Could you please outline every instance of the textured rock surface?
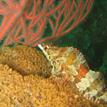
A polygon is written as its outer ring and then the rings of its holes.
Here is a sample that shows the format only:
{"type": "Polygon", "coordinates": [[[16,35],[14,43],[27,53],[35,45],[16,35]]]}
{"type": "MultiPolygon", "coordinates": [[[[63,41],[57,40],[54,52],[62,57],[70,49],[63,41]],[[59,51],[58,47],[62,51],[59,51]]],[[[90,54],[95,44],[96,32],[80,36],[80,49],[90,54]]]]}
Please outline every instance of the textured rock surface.
{"type": "Polygon", "coordinates": [[[42,75],[43,76],[47,77],[51,75],[51,66],[41,52],[35,49],[28,47],[20,45],[16,46],[11,48],[7,47],[2,48],[0,51],[0,63],[5,64],[6,64],[12,68],[18,71],[23,75],[34,74],[42,75]]]}
{"type": "Polygon", "coordinates": [[[27,76],[22,76],[18,73],[10,68],[6,65],[0,65],[0,106],[3,107],[47,107],[49,106],[54,107],[60,105],[60,107],[65,107],[68,101],[68,96],[66,96],[66,93],[62,92],[59,93],[59,91],[54,84],[52,84],[49,80],[41,78],[41,77],[31,75],[27,76]],[[55,103],[56,102],[58,103],[55,103]]]}
{"type": "Polygon", "coordinates": [[[37,76],[32,75],[24,76],[24,77],[16,71],[8,67],[10,66],[0,64],[0,107],[60,107],[81,107],[85,105],[87,106],[85,107],[92,107],[92,104],[88,101],[84,99],[83,99],[77,95],[76,89],[71,88],[72,85],[68,84],[70,83],[61,78],[48,78],[48,79],[37,76]]]}

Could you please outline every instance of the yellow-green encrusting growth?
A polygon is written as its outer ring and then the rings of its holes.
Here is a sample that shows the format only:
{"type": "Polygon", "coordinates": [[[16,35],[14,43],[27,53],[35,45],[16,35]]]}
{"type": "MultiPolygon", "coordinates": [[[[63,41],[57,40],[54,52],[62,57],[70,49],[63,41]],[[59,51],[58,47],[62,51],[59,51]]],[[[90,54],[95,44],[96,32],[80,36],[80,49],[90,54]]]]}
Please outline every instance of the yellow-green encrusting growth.
{"type": "Polygon", "coordinates": [[[36,74],[48,77],[49,76],[51,75],[51,66],[43,55],[42,52],[41,52],[36,49],[34,49],[30,47],[19,45],[15,46],[17,47],[11,47],[13,48],[8,47],[4,47],[1,49],[0,50],[0,63],[5,64],[6,64],[12,68],[18,71],[23,75],[34,74],[36,74]]]}
{"type": "Polygon", "coordinates": [[[66,105],[68,101],[68,97],[65,92],[59,92],[59,91],[54,84],[53,84],[48,80],[41,77],[32,75],[22,77],[18,72],[8,67],[10,66],[0,64],[0,107],[49,107],[58,107],[59,104],[60,106],[61,107],[66,107],[66,105]]]}
{"type": "Polygon", "coordinates": [[[37,75],[32,75],[32,74],[25,76],[23,76],[20,74],[15,70],[14,70],[7,65],[0,64],[0,107],[80,107],[80,103],[81,105],[85,105],[88,107],[92,107],[91,103],[88,101],[78,96],[76,92],[73,90],[77,90],[75,89],[71,89],[71,85],[63,78],[44,78],[37,75]]]}

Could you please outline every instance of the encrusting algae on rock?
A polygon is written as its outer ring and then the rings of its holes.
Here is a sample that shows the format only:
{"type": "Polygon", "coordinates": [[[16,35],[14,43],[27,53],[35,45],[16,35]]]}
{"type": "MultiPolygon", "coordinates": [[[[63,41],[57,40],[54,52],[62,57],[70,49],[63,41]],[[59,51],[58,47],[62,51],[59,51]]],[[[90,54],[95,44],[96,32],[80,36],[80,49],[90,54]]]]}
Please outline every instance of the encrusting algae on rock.
{"type": "Polygon", "coordinates": [[[59,78],[44,78],[37,75],[30,75],[32,74],[23,77],[23,76],[16,71],[11,68],[7,65],[0,64],[0,106],[3,107],[60,107],[80,107],[80,102],[82,102],[81,106],[82,105],[86,105],[87,107],[91,107],[92,103],[84,99],[83,100],[81,96],[80,98],[74,90],[71,90],[71,85],[68,83],[63,80],[65,79],[59,78]]]}
{"type": "Polygon", "coordinates": [[[66,96],[66,92],[64,92],[60,90],[59,91],[55,85],[51,83],[51,81],[38,76],[31,75],[22,77],[18,72],[8,67],[10,66],[0,64],[0,97],[0,106],[3,107],[36,107],[45,107],[49,106],[54,107],[58,107],[59,104],[60,106],[61,107],[66,107],[66,106],[68,102],[68,96],[66,96]]]}
{"type": "Polygon", "coordinates": [[[43,54],[41,54],[43,53],[37,50],[38,49],[33,49],[33,48],[20,45],[18,45],[16,46],[11,48],[9,47],[4,47],[0,49],[0,63],[5,64],[6,64],[12,68],[18,71],[23,75],[33,74],[37,74],[43,76],[41,75],[48,77],[51,75],[51,66],[47,61],[43,54]]]}

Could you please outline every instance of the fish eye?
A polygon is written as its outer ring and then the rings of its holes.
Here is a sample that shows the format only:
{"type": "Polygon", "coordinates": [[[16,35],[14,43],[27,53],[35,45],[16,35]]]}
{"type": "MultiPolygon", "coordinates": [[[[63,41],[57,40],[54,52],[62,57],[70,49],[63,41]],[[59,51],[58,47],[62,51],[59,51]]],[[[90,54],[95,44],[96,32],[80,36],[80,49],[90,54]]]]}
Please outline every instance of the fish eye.
{"type": "Polygon", "coordinates": [[[47,44],[44,48],[46,49],[44,50],[49,49],[49,46],[47,44]]]}

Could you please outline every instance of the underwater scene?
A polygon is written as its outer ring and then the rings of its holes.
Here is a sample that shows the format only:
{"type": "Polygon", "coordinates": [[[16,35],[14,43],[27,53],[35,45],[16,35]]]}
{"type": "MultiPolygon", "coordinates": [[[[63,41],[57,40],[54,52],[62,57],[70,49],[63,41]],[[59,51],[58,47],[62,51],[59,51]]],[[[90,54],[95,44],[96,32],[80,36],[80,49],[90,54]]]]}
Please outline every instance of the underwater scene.
{"type": "Polygon", "coordinates": [[[107,107],[107,25],[107,0],[0,0],[0,107],[107,107]]]}

